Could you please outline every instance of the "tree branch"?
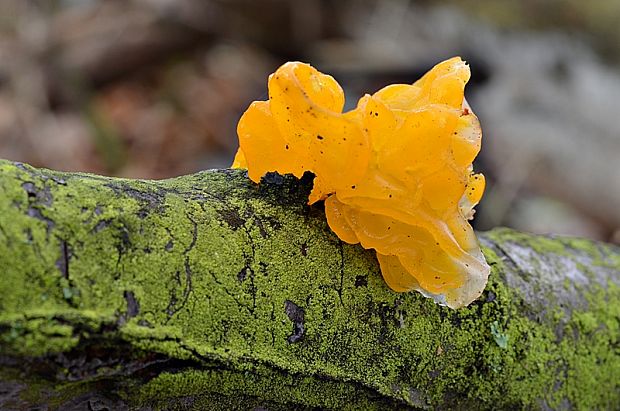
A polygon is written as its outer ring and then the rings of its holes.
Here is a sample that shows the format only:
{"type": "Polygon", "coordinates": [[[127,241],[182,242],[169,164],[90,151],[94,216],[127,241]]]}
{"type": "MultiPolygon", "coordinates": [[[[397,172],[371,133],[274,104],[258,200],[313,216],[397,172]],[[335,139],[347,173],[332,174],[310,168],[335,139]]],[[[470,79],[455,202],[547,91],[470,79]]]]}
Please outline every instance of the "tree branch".
{"type": "Polygon", "coordinates": [[[239,170],[214,170],[162,181],[138,181],[36,169],[19,163],[0,161],[0,365],[0,409],[22,409],[47,403],[52,409],[153,408],[176,409],[289,408],[380,409],[512,409],[516,408],[569,409],[615,408],[620,402],[620,250],[613,246],[576,239],[537,237],[502,229],[480,234],[484,252],[493,270],[482,298],[458,312],[439,306],[416,293],[396,294],[386,287],[372,251],[341,243],[327,227],[322,207],[305,205],[312,179],[269,176],[257,187],[239,170]]]}

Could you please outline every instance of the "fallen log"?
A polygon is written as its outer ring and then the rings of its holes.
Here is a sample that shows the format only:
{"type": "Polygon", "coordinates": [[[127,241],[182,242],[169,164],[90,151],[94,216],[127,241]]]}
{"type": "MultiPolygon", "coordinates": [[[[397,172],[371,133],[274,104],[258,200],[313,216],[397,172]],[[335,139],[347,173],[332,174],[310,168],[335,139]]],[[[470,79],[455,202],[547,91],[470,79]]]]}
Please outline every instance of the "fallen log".
{"type": "Polygon", "coordinates": [[[321,206],[305,205],[312,179],[268,175],[258,187],[241,170],[213,170],[162,181],[141,181],[37,169],[24,164],[0,160],[0,409],[24,409],[46,406],[50,409],[310,409],[315,407],[331,409],[607,409],[620,407],[620,248],[580,239],[533,236],[501,228],[479,235],[492,272],[487,287],[480,299],[460,311],[439,306],[417,293],[397,294],[384,284],[373,252],[343,243],[329,230],[321,206]]]}

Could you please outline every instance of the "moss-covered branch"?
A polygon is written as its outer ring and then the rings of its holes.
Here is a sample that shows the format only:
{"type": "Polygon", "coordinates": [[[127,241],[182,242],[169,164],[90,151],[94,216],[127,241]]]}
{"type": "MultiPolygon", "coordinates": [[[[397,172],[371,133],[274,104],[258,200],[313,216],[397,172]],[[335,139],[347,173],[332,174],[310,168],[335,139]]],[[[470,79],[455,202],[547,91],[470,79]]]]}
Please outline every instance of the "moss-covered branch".
{"type": "Polygon", "coordinates": [[[304,205],[311,182],[271,176],[260,187],[250,183],[242,171],[209,171],[165,181],[136,181],[35,169],[23,164],[0,161],[0,409],[18,409],[46,402],[52,408],[80,407],[198,409],[321,407],[343,409],[457,408],[462,409],[575,409],[614,408],[620,404],[620,249],[584,240],[536,237],[501,229],[480,236],[493,273],[481,300],[458,312],[438,306],[416,293],[397,294],[386,288],[372,252],[341,243],[328,229],[321,207],[304,205]]]}

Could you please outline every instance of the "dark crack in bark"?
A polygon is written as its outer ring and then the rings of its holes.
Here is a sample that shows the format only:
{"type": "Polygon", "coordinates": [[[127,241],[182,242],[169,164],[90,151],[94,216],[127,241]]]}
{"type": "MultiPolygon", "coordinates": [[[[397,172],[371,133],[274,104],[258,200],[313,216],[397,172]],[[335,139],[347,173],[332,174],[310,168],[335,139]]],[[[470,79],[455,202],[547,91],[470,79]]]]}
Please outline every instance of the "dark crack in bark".
{"type": "Polygon", "coordinates": [[[40,189],[32,182],[29,181],[22,184],[22,188],[26,191],[29,201],[30,202],[34,202],[43,206],[49,207],[53,204],[53,199],[50,188],[48,186],[44,186],[43,189],[40,189]]]}
{"type": "Polygon", "coordinates": [[[27,215],[42,221],[45,222],[46,226],[47,226],[46,233],[49,235],[55,225],[55,222],[47,217],[45,217],[39,209],[31,206],[27,210],[27,215]]]}
{"type": "MultiPolygon", "coordinates": [[[[252,298],[252,305],[249,309],[250,313],[256,318],[255,310],[256,310],[256,290],[254,274],[254,270],[251,269],[251,265],[256,262],[256,246],[252,235],[249,228],[244,224],[243,229],[247,236],[251,251],[251,255],[249,256],[244,253],[244,256],[246,267],[250,267],[249,276],[250,283],[249,288],[249,292],[252,298]]],[[[256,220],[256,217],[253,218],[256,220]]]]}
{"type": "Polygon", "coordinates": [[[127,307],[125,312],[120,315],[117,322],[117,326],[119,327],[127,323],[128,320],[137,316],[140,312],[140,305],[133,291],[129,290],[125,290],[123,293],[123,296],[126,302],[127,307]]]}
{"type": "Polygon", "coordinates": [[[118,220],[119,225],[118,230],[114,235],[117,241],[116,242],[115,247],[117,251],[117,258],[115,272],[115,279],[119,278],[121,273],[120,270],[122,257],[128,253],[126,252],[130,249],[131,241],[129,235],[129,231],[125,225],[123,221],[118,220]]]}
{"type": "Polygon", "coordinates": [[[63,278],[69,279],[69,264],[72,254],[71,248],[69,246],[66,240],[60,240],[60,257],[56,262],[56,266],[59,270],[63,278]]]}
{"type": "MultiPolygon", "coordinates": [[[[244,213],[243,218],[237,209],[230,207],[217,208],[218,213],[230,228],[234,230],[243,229],[247,237],[251,252],[251,256],[244,253],[245,267],[238,273],[237,277],[242,284],[246,279],[249,279],[249,292],[252,298],[252,305],[249,307],[239,302],[236,296],[232,294],[223,286],[223,290],[241,306],[246,306],[250,314],[256,317],[256,294],[257,290],[255,284],[255,272],[252,268],[252,264],[255,263],[255,246],[250,229],[247,225],[247,219],[255,215],[253,210],[249,209],[244,213]]],[[[262,238],[267,238],[268,234],[261,222],[254,217],[253,223],[258,227],[262,238]]],[[[212,197],[216,198],[218,202],[223,201],[218,197],[214,196],[210,193],[206,193],[212,197]]],[[[214,274],[215,281],[221,286],[221,283],[214,274]]]]}
{"type": "Polygon", "coordinates": [[[101,231],[107,227],[112,223],[112,220],[110,219],[101,219],[103,220],[99,220],[95,225],[92,230],[92,232],[96,234],[97,233],[101,231]]]}
{"type": "MultiPolygon", "coordinates": [[[[192,251],[196,244],[198,236],[198,225],[196,221],[188,212],[186,216],[192,225],[192,238],[189,245],[185,249],[182,254],[184,259],[183,268],[184,266],[185,284],[181,298],[180,304],[177,305],[178,301],[175,292],[172,293],[170,301],[166,311],[168,318],[166,322],[170,321],[174,315],[184,308],[193,289],[192,284],[192,278],[193,274],[190,261],[189,253],[192,251]]],[[[180,276],[180,272],[176,271],[175,275],[179,286],[183,285],[180,276]]]]}
{"type": "Polygon", "coordinates": [[[174,247],[175,241],[176,240],[172,232],[169,227],[164,227],[167,233],[170,238],[169,240],[164,247],[165,251],[169,251],[168,252],[172,251],[174,247]]]}
{"type": "Polygon", "coordinates": [[[119,181],[111,182],[108,180],[104,186],[110,189],[118,196],[123,196],[131,198],[137,201],[142,207],[135,213],[139,218],[143,219],[153,212],[163,212],[165,196],[169,193],[178,194],[178,191],[170,188],[166,188],[159,185],[145,190],[141,190],[119,181]]]}
{"type": "Polygon", "coordinates": [[[219,208],[217,211],[220,216],[222,220],[226,222],[228,226],[234,230],[236,230],[244,226],[245,221],[239,214],[235,209],[229,208],[219,208]]]}
{"type": "Polygon", "coordinates": [[[11,239],[11,237],[9,237],[6,231],[2,225],[0,223],[0,234],[2,234],[6,239],[10,241],[11,239]]]}
{"type": "Polygon", "coordinates": [[[265,239],[269,237],[269,235],[263,224],[261,220],[257,218],[254,218],[253,220],[256,226],[259,228],[259,232],[262,238],[265,239]]]}
{"type": "Polygon", "coordinates": [[[22,184],[22,187],[26,193],[28,200],[28,207],[26,211],[27,215],[42,221],[46,224],[47,228],[46,232],[48,236],[56,224],[53,220],[43,215],[40,207],[48,207],[52,204],[53,200],[49,187],[46,187],[42,190],[37,187],[34,182],[27,181],[22,184]]]}
{"type": "Polygon", "coordinates": [[[133,291],[124,291],[124,293],[123,294],[127,304],[127,317],[130,318],[136,317],[139,313],[140,311],[140,307],[139,303],[134,294],[133,291]]]}
{"type": "MultiPolygon", "coordinates": [[[[231,207],[226,206],[223,208],[217,208],[218,213],[225,221],[230,228],[234,230],[242,229],[246,236],[252,253],[249,256],[244,250],[243,257],[245,264],[237,275],[237,279],[242,283],[249,279],[248,291],[252,297],[252,305],[250,306],[239,301],[238,297],[230,292],[217,277],[216,275],[212,273],[214,280],[218,285],[222,286],[222,290],[240,306],[246,308],[250,314],[256,318],[256,301],[255,272],[251,265],[255,263],[255,246],[251,232],[247,224],[247,220],[241,217],[241,213],[237,210],[231,207]]],[[[254,215],[251,209],[247,209],[243,216],[248,219],[254,215]]],[[[207,193],[211,198],[216,198],[219,203],[219,198],[210,193],[207,193]]]]}

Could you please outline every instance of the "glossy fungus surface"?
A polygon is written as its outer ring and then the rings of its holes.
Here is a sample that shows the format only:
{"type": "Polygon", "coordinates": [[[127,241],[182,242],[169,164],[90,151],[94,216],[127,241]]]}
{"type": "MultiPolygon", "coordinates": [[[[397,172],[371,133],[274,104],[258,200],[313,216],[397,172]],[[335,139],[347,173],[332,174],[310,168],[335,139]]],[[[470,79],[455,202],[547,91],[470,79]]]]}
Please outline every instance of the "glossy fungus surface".
{"type": "Polygon", "coordinates": [[[470,76],[469,68],[460,58],[456,57],[438,64],[414,84],[397,84],[388,86],[371,95],[362,96],[355,109],[343,113],[344,92],[336,81],[307,64],[296,62],[286,63],[268,78],[269,100],[253,102],[237,124],[240,147],[233,164],[234,168],[246,168],[251,179],[258,183],[267,172],[290,173],[300,178],[307,170],[316,175],[308,203],[324,200],[328,224],[342,241],[375,250],[386,282],[394,290],[400,292],[416,290],[442,304],[455,308],[469,304],[481,294],[487,282],[489,267],[483,257],[474,232],[468,221],[473,215],[473,207],[480,201],[485,185],[484,176],[473,172],[472,163],[480,149],[481,133],[479,122],[464,99],[464,88],[470,76]]]}

